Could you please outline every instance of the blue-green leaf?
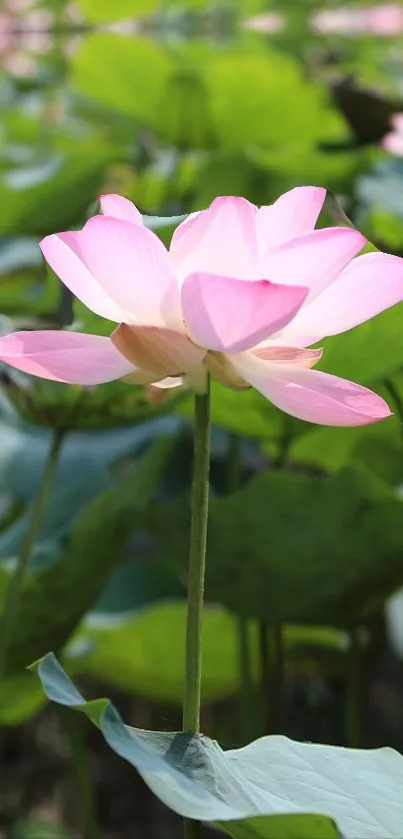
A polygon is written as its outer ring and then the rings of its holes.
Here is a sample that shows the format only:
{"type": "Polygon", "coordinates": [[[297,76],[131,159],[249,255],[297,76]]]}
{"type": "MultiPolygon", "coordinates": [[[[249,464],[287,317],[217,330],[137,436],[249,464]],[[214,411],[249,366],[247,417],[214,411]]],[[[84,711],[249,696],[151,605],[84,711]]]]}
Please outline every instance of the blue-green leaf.
{"type": "Polygon", "coordinates": [[[238,822],[238,832],[231,831],[233,836],[243,839],[260,835],[239,830],[239,822],[258,816],[274,816],[307,813],[327,816],[335,821],[344,839],[400,839],[403,820],[403,757],[392,749],[360,750],[297,742],[282,736],[263,737],[242,749],[226,751],[208,737],[186,733],[144,731],[126,726],[114,706],[106,699],[86,702],[63,670],[53,654],[48,654],[45,658],[33,665],[49,698],[59,704],[73,708],[85,714],[101,731],[106,741],[115,752],[136,768],[152,791],[169,807],[182,816],[210,822],[229,822],[238,822]]]}

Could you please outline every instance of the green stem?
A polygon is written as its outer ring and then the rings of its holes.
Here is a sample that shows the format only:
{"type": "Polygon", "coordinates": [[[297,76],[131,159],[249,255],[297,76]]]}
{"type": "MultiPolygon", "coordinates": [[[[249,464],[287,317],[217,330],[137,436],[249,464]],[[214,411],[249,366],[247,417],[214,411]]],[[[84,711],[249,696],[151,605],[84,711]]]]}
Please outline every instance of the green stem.
{"type": "Polygon", "coordinates": [[[265,733],[279,733],[282,729],[283,705],[284,693],[283,689],[284,675],[283,636],[281,622],[269,624],[264,621],[259,622],[261,676],[262,708],[263,729],[265,733]]]}
{"type": "MultiPolygon", "coordinates": [[[[201,680],[202,668],[202,628],[205,564],[208,511],[210,455],[210,382],[208,377],[207,382],[207,390],[205,394],[195,396],[195,419],[193,475],[188,593],[186,637],[185,676],[183,711],[183,730],[198,734],[200,729],[201,680]]],[[[185,839],[199,839],[201,828],[200,823],[190,820],[185,820],[185,839]]]]}
{"type": "Polygon", "coordinates": [[[241,686],[240,701],[240,722],[241,740],[242,744],[248,743],[252,736],[253,704],[254,702],[252,669],[249,630],[249,624],[248,619],[242,616],[238,616],[237,622],[239,650],[239,669],[241,686]]]}
{"type": "Polygon", "coordinates": [[[209,488],[210,448],[210,390],[208,381],[206,394],[195,396],[195,420],[193,477],[190,544],[186,643],[185,684],[183,711],[183,730],[198,733],[200,729],[200,710],[203,606],[205,565],[209,488]]]}
{"type": "Polygon", "coordinates": [[[347,700],[347,746],[357,749],[360,745],[361,735],[361,727],[360,723],[361,715],[362,696],[361,689],[361,647],[359,633],[359,628],[352,628],[349,633],[349,638],[350,644],[348,654],[347,700]]]}
{"type": "Polygon", "coordinates": [[[46,506],[51,492],[55,470],[64,435],[63,431],[55,430],[38,492],[34,502],[31,519],[24,539],[16,568],[8,587],[3,612],[0,618],[0,684],[6,674],[8,654],[13,632],[14,624],[18,612],[26,571],[41,527],[46,506]]]}
{"type": "Polygon", "coordinates": [[[281,622],[277,621],[271,626],[271,642],[272,678],[273,692],[271,729],[272,733],[282,733],[283,725],[284,684],[284,659],[283,628],[281,622]]]}
{"type": "Polygon", "coordinates": [[[85,744],[82,732],[81,720],[77,719],[77,715],[70,709],[61,707],[60,712],[62,723],[69,747],[72,766],[82,811],[84,832],[83,833],[84,839],[99,839],[99,832],[96,814],[96,805],[90,768],[88,762],[85,744]]]}
{"type": "Polygon", "coordinates": [[[270,730],[270,725],[269,720],[270,716],[271,688],[270,665],[269,639],[268,636],[268,626],[264,620],[260,620],[258,625],[259,631],[259,647],[260,669],[261,705],[261,725],[262,729],[261,734],[266,733],[270,730]]]}

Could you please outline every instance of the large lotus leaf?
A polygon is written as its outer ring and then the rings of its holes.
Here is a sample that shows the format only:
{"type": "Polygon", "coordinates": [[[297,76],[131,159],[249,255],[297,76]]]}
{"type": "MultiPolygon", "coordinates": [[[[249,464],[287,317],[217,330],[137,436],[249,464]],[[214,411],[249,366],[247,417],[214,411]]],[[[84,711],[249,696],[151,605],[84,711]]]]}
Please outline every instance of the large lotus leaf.
{"type": "Polygon", "coordinates": [[[327,372],[356,381],[365,385],[371,385],[394,373],[403,363],[403,343],[401,339],[401,329],[403,310],[403,304],[399,304],[369,321],[344,334],[325,339],[322,343],[324,348],[324,352],[319,366],[327,372]]]}
{"type": "Polygon", "coordinates": [[[223,831],[235,839],[341,839],[341,835],[338,830],[336,824],[330,819],[324,816],[301,813],[295,814],[253,817],[237,821],[221,822],[219,824],[223,831]]]}
{"type": "MultiPolygon", "coordinates": [[[[91,650],[86,659],[85,672],[106,683],[159,702],[170,702],[181,705],[183,695],[185,647],[186,603],[183,599],[153,604],[129,617],[111,622],[112,615],[92,612],[79,632],[78,639],[90,644],[91,650]]],[[[203,675],[202,694],[205,703],[235,695],[239,688],[239,639],[237,619],[219,605],[206,604],[203,619],[203,675]]],[[[289,626],[284,628],[284,642],[288,660],[307,655],[315,656],[315,651],[323,649],[333,658],[342,655],[346,645],[344,635],[332,629],[289,626]]],[[[252,621],[248,629],[252,667],[256,681],[258,677],[258,635],[256,626],[252,621]]]]}
{"type": "MultiPolygon", "coordinates": [[[[287,435],[296,436],[310,426],[291,418],[280,411],[259,393],[252,388],[241,393],[227,388],[212,380],[212,400],[211,407],[213,424],[236,434],[251,438],[260,438],[266,442],[271,453],[277,453],[287,435]]],[[[193,417],[193,402],[190,397],[179,404],[177,411],[180,414],[187,417],[193,417]]]]}
{"type": "Polygon", "coordinates": [[[112,6],[109,0],[79,0],[78,5],[81,9],[88,20],[95,22],[113,22],[134,17],[133,16],[153,13],[160,9],[161,5],[159,0],[116,0],[112,6]]]}
{"type": "Polygon", "coordinates": [[[21,839],[71,839],[71,829],[64,825],[55,821],[53,814],[41,816],[38,816],[34,814],[30,815],[26,818],[22,819],[18,822],[18,834],[21,839]]]}
{"type": "Polygon", "coordinates": [[[401,793],[403,782],[403,758],[392,749],[358,750],[296,742],[282,736],[263,737],[240,749],[223,751],[217,742],[202,735],[197,736],[185,733],[143,731],[125,726],[115,708],[105,698],[86,703],[52,653],[34,666],[49,699],[82,712],[99,728],[112,749],[137,769],[153,792],[169,807],[182,816],[216,823],[237,822],[235,836],[244,839],[245,833],[239,832],[239,821],[256,816],[306,814],[324,815],[333,818],[344,839],[400,839],[403,819],[403,803],[401,793]]]}
{"type": "MultiPolygon", "coordinates": [[[[165,0],[162,4],[160,0],[117,0],[111,5],[110,0],[78,0],[77,5],[81,8],[85,15],[90,21],[97,22],[113,22],[141,15],[148,15],[165,10],[169,10],[170,6],[175,9],[180,8],[184,11],[198,9],[205,11],[207,5],[215,6],[213,2],[209,3],[203,0],[165,0]]],[[[250,13],[261,8],[263,4],[261,0],[244,0],[242,10],[250,13]]],[[[236,0],[229,0],[232,4],[236,5],[236,0]]]]}
{"type": "Polygon", "coordinates": [[[175,567],[171,564],[154,556],[142,532],[132,536],[126,552],[127,556],[113,572],[104,591],[91,610],[89,620],[95,622],[96,626],[109,625],[115,620],[119,623],[138,612],[142,614],[146,607],[158,601],[182,596],[184,592],[175,567]]]}
{"type": "Polygon", "coordinates": [[[27,673],[23,673],[16,676],[4,679],[0,685],[0,726],[9,726],[18,725],[24,723],[41,710],[46,701],[42,691],[32,681],[27,673]]]}
{"type": "MultiPolygon", "coordinates": [[[[28,721],[33,717],[46,705],[47,700],[40,685],[31,678],[29,673],[27,671],[3,679],[0,685],[0,726],[18,726],[28,721]]],[[[74,676],[82,670],[85,665],[85,660],[89,650],[88,645],[80,642],[74,642],[67,647],[63,659],[63,663],[70,676],[74,676]]]]}
{"type": "Polygon", "coordinates": [[[269,203],[267,196],[268,189],[271,185],[268,174],[265,170],[248,155],[239,151],[234,152],[220,149],[212,152],[203,160],[197,174],[197,180],[196,193],[192,202],[192,207],[196,210],[208,206],[217,195],[226,195],[230,194],[241,195],[257,204],[269,203]]]}
{"type": "Polygon", "coordinates": [[[172,439],[163,438],[152,445],[138,463],[133,473],[121,481],[119,485],[100,494],[79,514],[72,527],[68,549],[60,559],[28,578],[15,619],[13,636],[8,655],[8,675],[18,674],[30,660],[41,655],[53,644],[58,650],[63,647],[78,624],[102,592],[113,570],[121,560],[129,536],[135,525],[135,517],[155,493],[160,478],[172,449],[172,439]]]}
{"type": "Polygon", "coordinates": [[[363,462],[372,471],[395,486],[403,481],[403,461],[401,457],[401,422],[398,415],[403,405],[403,375],[397,370],[393,375],[375,385],[376,391],[386,399],[392,411],[396,412],[394,416],[384,421],[363,427],[338,429],[339,428],[310,426],[300,422],[299,433],[292,441],[289,452],[291,460],[309,466],[318,466],[327,470],[339,469],[356,460],[363,462]]]}
{"type": "MultiPolygon", "coordinates": [[[[160,421],[136,428],[114,429],[105,432],[72,434],[65,441],[59,459],[52,496],[46,508],[40,532],[32,554],[30,570],[35,570],[54,561],[66,549],[66,536],[74,519],[83,507],[98,494],[113,484],[110,468],[115,461],[133,455],[156,435],[175,432],[177,424],[167,418],[162,427],[160,421]]],[[[10,504],[16,498],[15,511],[11,505],[13,515],[8,517],[8,523],[3,520],[0,534],[0,563],[14,561],[18,555],[32,515],[32,503],[21,511],[21,501],[30,501],[37,491],[49,445],[47,433],[31,428],[15,427],[11,422],[0,427],[0,486],[10,494],[10,504]]]]}
{"type": "MultiPolygon", "coordinates": [[[[83,476],[94,476],[94,486],[99,480],[101,487],[105,481],[106,473],[116,461],[134,454],[150,441],[161,435],[175,434],[179,427],[178,419],[169,417],[163,417],[153,421],[131,427],[130,426],[91,431],[79,431],[70,433],[65,440],[59,457],[54,484],[55,490],[67,491],[83,481],[83,476]]],[[[49,448],[52,432],[47,429],[23,423],[16,413],[4,399],[0,390],[0,492],[8,493],[22,500],[30,500],[37,492],[49,448]]]]}
{"type": "Polygon", "coordinates": [[[381,208],[394,214],[401,219],[403,216],[403,162],[398,159],[389,159],[380,163],[368,174],[364,175],[358,180],[357,187],[357,194],[363,210],[370,210],[374,208],[381,208]]]}
{"type": "MultiPolygon", "coordinates": [[[[253,150],[253,157],[259,165],[263,167],[270,176],[270,186],[274,200],[279,194],[298,185],[321,184],[338,194],[346,194],[351,188],[351,182],[355,175],[357,164],[354,154],[349,150],[330,154],[309,142],[296,145],[283,144],[272,149],[260,147],[253,150]]],[[[326,136],[327,132],[323,131],[321,136],[326,136]]]]}
{"type": "MultiPolygon", "coordinates": [[[[82,480],[78,480],[54,491],[45,511],[40,532],[31,556],[29,571],[34,571],[46,564],[52,562],[64,548],[66,536],[75,517],[85,505],[90,503],[100,492],[104,491],[112,485],[112,478],[104,472],[92,470],[82,480]]],[[[31,521],[33,505],[29,504],[25,510],[0,533],[0,567],[14,563],[19,553],[31,521]]]]}
{"type": "MultiPolygon", "coordinates": [[[[14,376],[12,371],[4,388],[11,403],[27,422],[47,427],[65,430],[84,430],[114,428],[120,425],[134,425],[152,420],[172,410],[184,399],[184,393],[179,389],[173,389],[161,392],[140,386],[130,385],[121,381],[105,383],[95,388],[89,388],[32,377],[21,386],[21,376],[14,376]]],[[[99,324],[98,334],[102,333],[102,320],[99,324]]]]}
{"type": "MultiPolygon", "coordinates": [[[[19,313],[22,319],[32,314],[50,314],[56,311],[60,297],[60,284],[54,275],[46,280],[46,276],[42,268],[42,257],[36,239],[26,237],[0,238],[0,312],[11,317],[19,313]]],[[[7,331],[14,330],[11,322],[7,331]]]]}
{"type": "Polygon", "coordinates": [[[355,456],[355,452],[359,452],[362,445],[366,445],[372,449],[375,460],[378,447],[389,446],[394,449],[396,462],[395,466],[399,470],[399,456],[401,445],[401,424],[397,417],[392,417],[384,421],[369,426],[350,428],[322,427],[306,425],[306,433],[302,433],[292,441],[289,452],[291,461],[296,463],[331,471],[338,470],[352,463],[355,456]]]}
{"type": "Polygon", "coordinates": [[[99,152],[91,148],[66,156],[61,154],[47,160],[42,164],[5,172],[0,179],[0,199],[2,207],[7,207],[7,212],[2,213],[0,223],[0,232],[6,234],[43,235],[70,227],[85,213],[88,204],[100,188],[107,163],[111,156],[110,150],[104,150],[101,145],[99,152]]]}
{"type": "Polygon", "coordinates": [[[60,300],[60,286],[58,282],[47,282],[41,270],[28,271],[24,270],[0,276],[0,312],[14,319],[14,323],[10,322],[10,327],[8,331],[30,324],[29,316],[46,316],[53,321],[54,315],[58,308],[60,300]]]}
{"type": "MultiPolygon", "coordinates": [[[[203,79],[197,69],[179,65],[171,77],[169,83],[169,97],[166,97],[162,105],[159,128],[159,133],[165,141],[182,149],[191,148],[209,148],[215,144],[215,128],[210,110],[209,96],[203,79]]],[[[218,187],[214,195],[222,194],[218,187]]],[[[239,193],[233,188],[232,192],[239,193]]]]}
{"type": "Polygon", "coordinates": [[[403,249],[403,231],[402,218],[400,218],[394,213],[385,209],[381,206],[375,206],[360,217],[360,229],[368,238],[379,243],[379,247],[385,251],[395,253],[401,253],[403,249]]]}
{"type": "Polygon", "coordinates": [[[205,76],[210,98],[212,115],[220,143],[224,148],[241,149],[261,145],[278,144],[281,148],[288,144],[295,147],[297,138],[297,147],[311,143],[326,136],[327,125],[332,122],[332,112],[326,105],[321,89],[313,83],[304,79],[298,64],[292,56],[271,50],[260,54],[253,52],[241,53],[239,48],[225,53],[215,52],[205,66],[205,76]]]}
{"type": "MultiPolygon", "coordinates": [[[[211,499],[208,539],[206,592],[208,596],[218,600],[233,611],[271,621],[285,621],[293,623],[320,623],[344,626],[355,623],[372,613],[403,580],[402,562],[403,534],[402,503],[388,487],[367,472],[347,470],[333,476],[321,478],[275,471],[263,472],[252,479],[244,488],[228,497],[219,497],[211,499]]],[[[189,516],[188,499],[183,497],[149,510],[149,528],[170,557],[186,565],[189,516]]]]}
{"type": "Polygon", "coordinates": [[[167,50],[157,43],[142,37],[127,37],[114,34],[97,33],[88,36],[72,59],[71,68],[73,84],[77,91],[110,109],[130,116],[144,124],[154,127],[159,124],[160,110],[165,96],[169,96],[168,82],[172,66],[172,61],[167,50]]]}

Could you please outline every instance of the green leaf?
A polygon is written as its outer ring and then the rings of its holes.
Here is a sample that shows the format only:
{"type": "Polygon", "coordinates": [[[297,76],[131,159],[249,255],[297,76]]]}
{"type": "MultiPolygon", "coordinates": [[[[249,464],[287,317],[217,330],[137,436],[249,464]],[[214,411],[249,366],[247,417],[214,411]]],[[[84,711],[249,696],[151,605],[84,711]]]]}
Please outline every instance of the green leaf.
{"type": "MultiPolygon", "coordinates": [[[[213,380],[211,384],[212,388],[212,419],[214,424],[232,432],[244,435],[251,438],[265,438],[280,441],[282,437],[288,418],[258,392],[252,388],[241,393],[225,387],[213,380]]],[[[193,417],[193,404],[189,397],[179,408],[177,412],[188,417],[193,417]]]]}
{"type": "MultiPolygon", "coordinates": [[[[214,6],[214,0],[171,0],[117,0],[111,5],[110,0],[78,0],[77,4],[82,10],[85,16],[92,22],[114,22],[144,15],[151,15],[157,12],[181,9],[185,12],[193,9],[200,9],[205,12],[207,6],[214,6]]],[[[262,0],[245,0],[242,7],[243,11],[251,12],[260,9],[262,5],[262,0]]],[[[236,0],[230,0],[230,3],[236,4],[236,0]]]]}
{"type": "Polygon", "coordinates": [[[403,162],[398,159],[390,159],[375,166],[372,172],[363,176],[358,180],[357,187],[357,194],[363,209],[368,211],[373,209],[380,208],[385,211],[392,213],[402,220],[403,216],[403,162]]]}
{"type": "Polygon", "coordinates": [[[208,155],[201,164],[197,179],[197,191],[192,202],[192,206],[196,210],[208,206],[217,195],[240,195],[252,201],[256,201],[256,193],[258,187],[259,203],[263,203],[263,198],[265,183],[269,178],[268,172],[252,160],[249,156],[239,151],[217,150],[208,155]]]}
{"type": "MultiPolygon", "coordinates": [[[[0,312],[11,317],[19,314],[25,318],[32,314],[49,314],[56,311],[60,296],[60,281],[46,276],[42,266],[42,258],[36,239],[16,237],[0,240],[0,312]]],[[[10,332],[14,324],[10,324],[10,332]]]]}
{"type": "MultiPolygon", "coordinates": [[[[290,449],[290,457],[293,462],[332,471],[351,465],[361,445],[372,446],[375,452],[379,446],[389,445],[395,449],[395,457],[399,458],[399,453],[401,449],[401,423],[395,416],[383,421],[369,426],[349,428],[306,426],[306,433],[301,433],[292,443],[290,449]]],[[[399,463],[395,462],[396,468],[399,468],[399,463]]]]}
{"type": "MultiPolygon", "coordinates": [[[[32,377],[21,382],[22,375],[11,370],[4,386],[8,399],[25,421],[41,426],[71,431],[76,430],[97,430],[140,424],[157,419],[178,407],[186,397],[186,392],[179,389],[170,389],[161,393],[150,392],[147,387],[132,385],[128,386],[127,382],[119,381],[105,383],[95,388],[89,388],[32,377]]],[[[85,329],[79,331],[91,331],[108,334],[107,322],[94,316],[85,319],[85,329]],[[95,330],[87,329],[93,321],[95,330]]]]}
{"type": "Polygon", "coordinates": [[[299,434],[295,436],[290,446],[289,453],[291,461],[309,466],[318,466],[323,469],[330,470],[338,469],[356,462],[364,463],[367,469],[397,487],[403,480],[403,461],[401,456],[402,436],[402,423],[399,417],[400,408],[395,399],[403,406],[403,374],[396,370],[392,376],[385,377],[385,381],[376,384],[376,390],[388,403],[392,411],[396,411],[395,415],[382,422],[354,428],[340,428],[310,426],[305,423],[299,423],[299,434]]]}
{"type": "Polygon", "coordinates": [[[160,0],[114,0],[113,6],[108,0],[79,0],[78,4],[81,9],[88,20],[95,22],[115,22],[121,20],[132,18],[137,15],[150,14],[156,11],[161,5],[160,0]]]}
{"type": "MultiPolygon", "coordinates": [[[[109,615],[103,627],[102,615],[92,614],[79,633],[78,638],[90,644],[91,651],[86,659],[85,672],[106,683],[158,702],[170,702],[180,705],[183,697],[184,677],[183,665],[185,652],[186,603],[183,599],[156,603],[112,626],[109,615]]],[[[206,604],[203,619],[203,672],[202,695],[204,702],[212,702],[234,695],[239,690],[239,643],[236,617],[218,605],[206,604]]],[[[307,653],[313,657],[318,649],[325,648],[326,652],[340,655],[345,648],[345,640],[342,634],[331,629],[287,626],[284,630],[284,641],[288,660],[294,660],[307,653]]],[[[256,626],[251,622],[249,629],[252,664],[256,682],[258,677],[258,640],[256,626]]]]}
{"type": "Polygon", "coordinates": [[[83,617],[103,590],[113,569],[120,560],[128,538],[135,525],[135,516],[152,497],[173,445],[172,439],[162,438],[154,443],[139,462],[135,471],[114,488],[106,491],[93,500],[77,518],[72,528],[69,549],[58,561],[28,579],[22,597],[9,654],[9,675],[14,675],[23,669],[29,661],[41,655],[52,645],[61,649],[83,617]]]}
{"type": "Polygon", "coordinates": [[[381,249],[394,252],[398,252],[403,250],[403,225],[402,218],[387,210],[382,207],[374,206],[363,218],[360,222],[360,228],[364,235],[373,241],[376,241],[381,249]]]}
{"type": "Polygon", "coordinates": [[[351,379],[365,385],[370,385],[391,374],[403,364],[403,346],[401,340],[401,328],[403,309],[403,304],[399,304],[344,334],[327,338],[322,343],[324,350],[323,356],[318,367],[330,373],[351,379]]]}
{"type": "Polygon", "coordinates": [[[128,614],[132,615],[157,601],[183,596],[183,588],[180,583],[174,566],[164,560],[160,560],[156,557],[146,548],[142,551],[141,544],[137,550],[135,543],[129,557],[114,570],[105,589],[91,611],[91,615],[96,621],[98,626],[103,619],[108,625],[114,616],[121,623],[122,615],[127,619],[128,614]]]}
{"type": "Polygon", "coordinates": [[[223,751],[217,743],[204,736],[185,733],[149,732],[125,726],[113,705],[106,699],[86,702],[74,686],[53,655],[49,655],[33,665],[49,698],[59,704],[71,707],[87,715],[100,729],[106,741],[115,752],[136,768],[152,791],[169,807],[182,816],[216,823],[247,820],[254,816],[311,813],[328,816],[334,820],[345,839],[370,839],[380,836],[384,839],[400,839],[403,819],[403,804],[401,793],[403,782],[403,758],[392,749],[358,750],[295,742],[283,736],[263,737],[242,749],[223,751]]]}
{"type": "Polygon", "coordinates": [[[67,229],[81,219],[93,197],[99,191],[106,165],[111,155],[110,150],[101,149],[98,153],[93,148],[89,151],[85,150],[66,155],[57,155],[42,166],[19,169],[17,173],[5,172],[0,179],[0,201],[2,206],[7,207],[7,212],[1,215],[0,232],[6,234],[45,235],[54,231],[67,229]]]}
{"type": "MultiPolygon", "coordinates": [[[[333,476],[322,478],[271,471],[259,473],[243,488],[230,496],[212,498],[210,506],[206,590],[208,595],[238,613],[270,621],[347,626],[362,620],[381,606],[384,601],[403,581],[401,557],[403,548],[402,503],[392,490],[367,472],[347,470],[333,476]]],[[[147,515],[150,531],[171,559],[186,566],[189,515],[186,499],[180,498],[159,507],[151,507],[147,515]]]]}
{"type": "Polygon", "coordinates": [[[45,699],[39,686],[34,684],[28,674],[23,674],[5,679],[0,686],[0,724],[3,726],[10,726],[23,724],[40,711],[45,703],[45,699]]]}
{"type": "Polygon", "coordinates": [[[172,65],[169,55],[159,44],[145,38],[98,33],[87,36],[80,49],[72,59],[72,81],[77,91],[113,110],[118,111],[133,117],[145,125],[156,126],[159,122],[161,105],[165,96],[169,96],[168,81],[172,65]]]}
{"type": "Polygon", "coordinates": [[[157,232],[161,229],[175,227],[187,218],[188,214],[181,214],[183,215],[169,216],[153,216],[143,215],[143,221],[145,226],[152,230],[157,232]]]}
{"type": "Polygon", "coordinates": [[[342,839],[334,821],[324,816],[308,814],[303,814],[278,815],[249,818],[238,821],[226,822],[220,822],[219,826],[234,839],[342,839]]]}
{"type": "Polygon", "coordinates": [[[326,123],[328,112],[321,89],[311,82],[304,79],[298,64],[291,56],[267,49],[264,54],[243,53],[238,50],[222,54],[213,54],[206,66],[205,76],[210,97],[212,117],[221,145],[226,148],[241,150],[256,145],[279,144],[281,148],[287,145],[297,147],[311,143],[326,134],[326,123]]]}
{"type": "MultiPolygon", "coordinates": [[[[74,490],[78,495],[78,503],[83,504],[83,487],[92,480],[95,489],[103,488],[113,466],[119,460],[132,457],[149,442],[162,434],[171,435],[176,433],[179,427],[176,419],[165,417],[155,422],[129,427],[118,427],[92,432],[72,432],[67,436],[60,455],[54,485],[55,491],[69,493],[74,490]]],[[[35,496],[42,474],[50,443],[51,431],[45,428],[24,424],[9,406],[0,420],[0,492],[14,496],[18,500],[30,500],[35,496]]]]}
{"type": "Polygon", "coordinates": [[[15,825],[15,829],[18,830],[18,835],[19,839],[71,839],[71,830],[53,818],[40,818],[32,815],[27,818],[19,822],[15,825]]]}
{"type": "MultiPolygon", "coordinates": [[[[168,143],[181,149],[188,148],[208,148],[215,143],[215,128],[210,111],[208,92],[203,79],[197,69],[179,65],[169,80],[169,95],[164,100],[160,114],[159,133],[168,143]]],[[[218,188],[216,193],[221,194],[218,188]]]]}

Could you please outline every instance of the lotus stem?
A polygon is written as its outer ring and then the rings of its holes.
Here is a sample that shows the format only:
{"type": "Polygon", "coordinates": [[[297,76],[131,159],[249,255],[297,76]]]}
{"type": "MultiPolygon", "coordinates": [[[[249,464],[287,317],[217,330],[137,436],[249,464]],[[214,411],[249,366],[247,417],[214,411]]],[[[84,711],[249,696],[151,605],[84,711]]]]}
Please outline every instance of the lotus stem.
{"type": "MultiPolygon", "coordinates": [[[[202,674],[202,629],[205,565],[209,490],[210,450],[210,383],[208,378],[206,393],[195,395],[195,418],[193,479],[191,513],[191,523],[186,637],[185,679],[183,710],[183,731],[197,734],[200,730],[201,680],[202,674]]],[[[200,835],[200,823],[185,819],[185,838],[194,839],[200,835]]]]}
{"type": "Polygon", "coordinates": [[[33,505],[32,514],[22,546],[15,571],[7,589],[4,607],[0,619],[0,684],[7,673],[8,656],[15,622],[18,612],[26,573],[43,520],[45,510],[51,493],[55,471],[65,432],[56,428],[54,431],[47,459],[42,476],[41,482],[33,505]]]}

